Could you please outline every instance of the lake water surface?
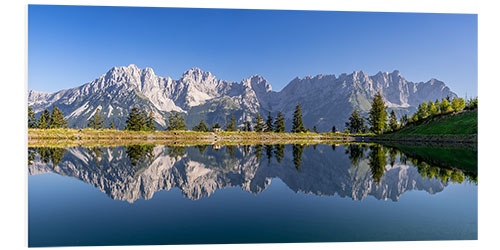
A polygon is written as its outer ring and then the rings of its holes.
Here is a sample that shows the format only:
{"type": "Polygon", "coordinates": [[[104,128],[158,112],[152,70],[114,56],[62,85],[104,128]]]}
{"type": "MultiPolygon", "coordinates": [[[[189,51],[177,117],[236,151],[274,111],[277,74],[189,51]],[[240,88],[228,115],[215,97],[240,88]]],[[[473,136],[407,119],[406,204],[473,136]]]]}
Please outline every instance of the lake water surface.
{"type": "Polygon", "coordinates": [[[29,148],[28,207],[28,239],[30,247],[43,246],[131,245],[168,244],[303,242],[429,240],[477,240],[477,151],[457,149],[407,148],[398,149],[374,144],[320,145],[181,146],[143,145],[108,147],[29,148]]]}

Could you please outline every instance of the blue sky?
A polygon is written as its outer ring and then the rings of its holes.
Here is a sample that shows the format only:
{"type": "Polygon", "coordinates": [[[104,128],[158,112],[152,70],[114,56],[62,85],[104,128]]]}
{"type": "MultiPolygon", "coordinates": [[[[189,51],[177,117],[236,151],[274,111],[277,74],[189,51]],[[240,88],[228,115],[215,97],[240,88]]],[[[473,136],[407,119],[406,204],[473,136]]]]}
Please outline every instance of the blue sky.
{"type": "Polygon", "coordinates": [[[196,67],[212,72],[217,78],[232,81],[239,81],[254,74],[260,74],[270,82],[274,90],[280,90],[295,77],[303,77],[309,75],[350,73],[361,70],[372,76],[379,71],[391,71],[398,69],[407,80],[418,82],[436,78],[443,81],[460,96],[477,96],[477,15],[463,14],[434,14],[355,12],[202,9],[67,6],[29,5],[28,10],[28,89],[50,92],[78,86],[93,80],[114,66],[125,66],[135,63],[139,68],[152,67],[157,75],[178,79],[189,68],[196,67]]]}

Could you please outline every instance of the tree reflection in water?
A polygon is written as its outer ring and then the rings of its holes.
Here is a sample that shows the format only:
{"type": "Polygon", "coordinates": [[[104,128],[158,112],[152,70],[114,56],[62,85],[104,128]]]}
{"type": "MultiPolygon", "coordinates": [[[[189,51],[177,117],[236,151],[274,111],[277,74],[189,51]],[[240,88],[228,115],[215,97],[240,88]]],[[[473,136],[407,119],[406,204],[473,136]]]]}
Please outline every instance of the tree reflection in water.
{"type": "Polygon", "coordinates": [[[136,166],[141,163],[151,164],[153,157],[153,151],[154,145],[148,144],[146,145],[135,145],[125,146],[127,154],[132,166],[136,166]]]}
{"type": "Polygon", "coordinates": [[[293,144],[293,160],[295,167],[299,172],[301,168],[301,163],[302,159],[303,149],[305,145],[301,144],[293,144]]]}
{"type": "Polygon", "coordinates": [[[285,145],[283,144],[278,144],[274,145],[274,152],[276,160],[279,163],[281,163],[284,157],[284,153],[285,145]]]}
{"type": "MultiPolygon", "coordinates": [[[[448,182],[461,183],[468,181],[477,184],[477,164],[475,171],[469,169],[465,170],[460,168],[446,166],[436,165],[438,161],[432,160],[432,164],[419,155],[393,147],[389,147],[376,144],[359,144],[353,143],[344,145],[346,155],[353,167],[359,167],[363,161],[369,166],[372,178],[376,183],[380,183],[382,178],[385,174],[386,168],[394,167],[397,161],[403,165],[408,165],[409,163],[415,167],[422,178],[431,180],[435,179],[444,183],[448,182]]],[[[271,166],[273,154],[277,163],[280,165],[285,157],[285,144],[267,145],[258,144],[254,145],[243,145],[241,146],[231,145],[224,147],[232,161],[235,159],[236,152],[239,152],[238,157],[248,157],[251,153],[255,154],[258,163],[260,163],[262,152],[265,149],[267,160],[267,165],[271,166]]],[[[40,161],[45,164],[51,164],[53,168],[58,165],[62,160],[66,152],[65,148],[30,147],[28,150],[28,165],[30,166],[37,161],[37,154],[40,161]]],[[[144,145],[129,145],[124,147],[131,165],[134,166],[142,165],[149,166],[155,156],[153,150],[156,145],[148,144],[144,145]]],[[[292,151],[293,163],[298,172],[301,170],[303,152],[305,144],[292,144],[292,151]]],[[[95,164],[99,165],[104,156],[105,148],[99,147],[90,147],[85,149],[95,164]]],[[[186,156],[186,146],[166,146],[167,155],[177,160],[186,156]]],[[[209,145],[198,145],[194,147],[197,148],[201,156],[203,157],[209,145]]],[[[215,145],[211,145],[211,152],[220,150],[221,146],[215,145]]],[[[331,144],[332,150],[335,151],[337,145],[331,144]]]]}

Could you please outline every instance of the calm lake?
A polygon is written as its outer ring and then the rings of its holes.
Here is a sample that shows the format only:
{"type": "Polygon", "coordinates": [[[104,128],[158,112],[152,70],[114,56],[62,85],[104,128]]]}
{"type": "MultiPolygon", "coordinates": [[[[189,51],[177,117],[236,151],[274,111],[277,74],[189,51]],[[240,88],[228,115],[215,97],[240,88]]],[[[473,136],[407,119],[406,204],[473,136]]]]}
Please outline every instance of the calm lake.
{"type": "Polygon", "coordinates": [[[372,241],[429,240],[477,240],[477,150],[409,147],[396,148],[374,144],[319,145],[185,146],[142,145],[109,147],[28,148],[28,242],[30,247],[47,246],[126,245],[230,243],[372,241]]]}

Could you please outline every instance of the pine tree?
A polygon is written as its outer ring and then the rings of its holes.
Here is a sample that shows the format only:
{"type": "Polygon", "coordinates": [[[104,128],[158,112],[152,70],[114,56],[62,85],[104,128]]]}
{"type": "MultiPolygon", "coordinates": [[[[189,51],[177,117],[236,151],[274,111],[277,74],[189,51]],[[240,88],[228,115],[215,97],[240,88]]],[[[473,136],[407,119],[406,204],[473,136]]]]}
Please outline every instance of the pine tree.
{"type": "Polygon", "coordinates": [[[402,127],[406,126],[406,125],[408,122],[408,118],[407,114],[403,114],[400,119],[400,126],[402,127]]]}
{"type": "Polygon", "coordinates": [[[292,134],[293,133],[307,132],[303,125],[301,110],[301,106],[302,105],[298,104],[294,113],[293,120],[292,134]]]}
{"type": "Polygon", "coordinates": [[[50,117],[49,128],[60,128],[65,127],[67,126],[67,122],[62,114],[62,113],[59,108],[56,107],[54,103],[52,113],[50,117]]]}
{"type": "Polygon", "coordinates": [[[176,111],[175,114],[170,113],[167,130],[171,130],[169,131],[176,130],[185,130],[186,125],[185,124],[184,117],[178,113],[176,111]]]}
{"type": "Polygon", "coordinates": [[[270,112],[269,111],[265,126],[265,130],[263,131],[268,132],[273,132],[274,128],[273,127],[273,119],[270,112]]]}
{"type": "Polygon", "coordinates": [[[369,118],[370,130],[375,133],[378,134],[382,133],[386,127],[387,115],[386,107],[383,100],[382,96],[380,92],[379,92],[373,97],[371,108],[369,114],[369,118]]]}
{"type": "Polygon", "coordinates": [[[419,120],[427,118],[429,114],[427,111],[428,111],[428,106],[426,102],[424,100],[418,107],[417,111],[417,115],[419,120]]]}
{"type": "Polygon", "coordinates": [[[259,115],[261,114],[257,114],[255,121],[255,125],[254,130],[257,132],[262,132],[264,127],[263,121],[261,116],[259,115]]]}
{"type": "Polygon", "coordinates": [[[140,131],[142,128],[141,120],[140,115],[138,108],[134,107],[129,114],[129,116],[127,119],[126,123],[125,130],[140,131]]]}
{"type": "Polygon", "coordinates": [[[435,102],[434,103],[434,104],[436,108],[436,114],[440,112],[440,108],[441,104],[437,98],[435,102]]]}
{"type": "Polygon", "coordinates": [[[390,114],[389,122],[389,126],[392,131],[395,131],[399,126],[394,110],[392,110],[390,114]]]}
{"type": "Polygon", "coordinates": [[[28,128],[37,128],[37,120],[34,112],[32,108],[30,107],[28,107],[28,128]]]}
{"type": "Polygon", "coordinates": [[[282,113],[283,112],[278,112],[274,125],[275,130],[274,131],[278,133],[283,132],[285,132],[285,119],[282,113]]]}
{"type": "Polygon", "coordinates": [[[201,120],[199,124],[200,125],[195,126],[193,129],[194,131],[207,132],[208,132],[208,127],[204,122],[204,120],[201,120]]]}
{"type": "Polygon", "coordinates": [[[184,118],[184,116],[178,113],[177,112],[176,115],[178,114],[177,119],[177,130],[185,130],[186,126],[184,118]]]}
{"type": "Polygon", "coordinates": [[[216,121],[215,125],[212,126],[212,131],[215,131],[216,129],[220,129],[221,127],[219,123],[217,122],[216,121]]]}
{"type": "Polygon", "coordinates": [[[364,129],[364,118],[360,116],[360,115],[357,109],[354,109],[351,115],[348,119],[348,122],[345,123],[346,128],[347,128],[353,133],[362,133],[364,129]]]}
{"type": "Polygon", "coordinates": [[[139,115],[140,113],[139,118],[140,130],[142,131],[146,131],[148,130],[147,123],[147,119],[148,115],[144,109],[141,109],[139,115]]]}
{"type": "Polygon", "coordinates": [[[232,115],[231,118],[226,127],[226,131],[235,131],[236,129],[236,125],[234,115],[232,115]]]}
{"type": "Polygon", "coordinates": [[[316,125],[313,126],[313,131],[314,133],[318,133],[316,125]]]}
{"type": "Polygon", "coordinates": [[[89,121],[87,126],[90,128],[95,129],[103,129],[104,127],[104,120],[99,108],[98,108],[94,114],[89,121]]]}
{"type": "Polygon", "coordinates": [[[148,115],[145,120],[145,125],[147,129],[147,130],[151,131],[155,131],[156,129],[156,127],[154,123],[154,119],[152,110],[151,109],[149,113],[148,114],[148,115]]]}
{"type": "Polygon", "coordinates": [[[434,103],[430,100],[429,99],[428,108],[428,114],[432,116],[437,114],[438,112],[438,108],[435,103],[434,103]]]}
{"type": "Polygon", "coordinates": [[[464,99],[462,98],[453,98],[451,104],[451,108],[456,112],[461,111],[465,108],[465,104],[466,104],[464,99]]]}
{"type": "Polygon", "coordinates": [[[337,132],[336,127],[337,126],[332,126],[332,133],[336,133],[337,132]]]}
{"type": "Polygon", "coordinates": [[[452,110],[450,103],[448,99],[449,99],[449,97],[446,99],[442,99],[442,101],[440,107],[440,112],[442,113],[446,113],[452,110]]]}
{"type": "Polygon", "coordinates": [[[50,115],[50,111],[47,109],[45,109],[42,113],[39,119],[38,124],[38,128],[43,129],[47,129],[49,127],[50,115]]]}
{"type": "Polygon", "coordinates": [[[244,131],[250,132],[253,131],[252,126],[250,121],[245,121],[244,131]]]}
{"type": "Polygon", "coordinates": [[[109,125],[109,129],[115,129],[114,123],[111,121],[109,125]]]}

